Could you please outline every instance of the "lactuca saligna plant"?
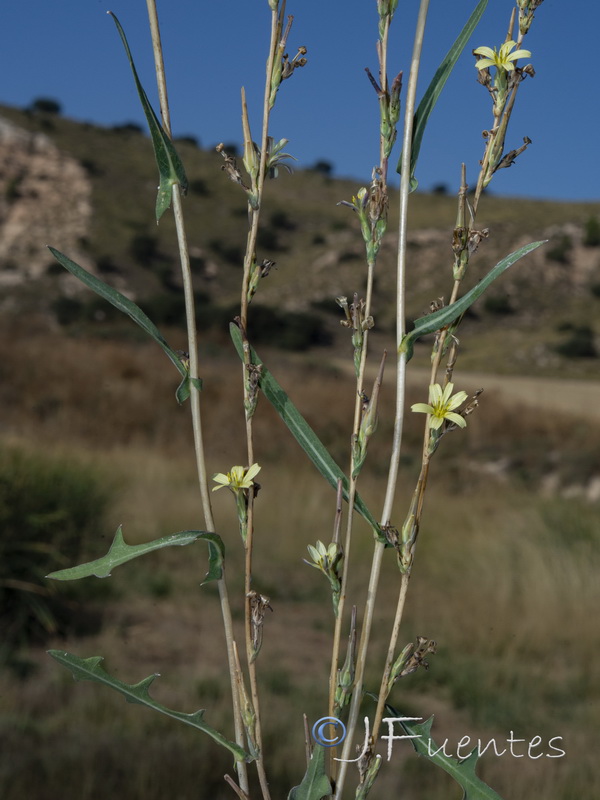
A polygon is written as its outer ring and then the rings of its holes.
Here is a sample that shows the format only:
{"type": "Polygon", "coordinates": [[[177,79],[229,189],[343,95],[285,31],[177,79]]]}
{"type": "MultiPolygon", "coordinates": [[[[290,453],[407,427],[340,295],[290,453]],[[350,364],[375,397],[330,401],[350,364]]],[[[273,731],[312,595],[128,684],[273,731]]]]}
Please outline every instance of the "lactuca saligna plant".
{"type": "MultiPolygon", "coordinates": [[[[283,83],[307,63],[307,48],[301,44],[290,59],[288,44],[294,19],[285,15],[285,0],[267,0],[271,24],[259,141],[253,139],[245,92],[241,91],[244,175],[236,159],[219,144],[223,172],[245,192],[249,219],[238,315],[229,327],[242,364],[242,400],[246,432],[244,463],[213,474],[213,491],[226,487],[234,498],[244,556],[244,649],[235,640],[225,576],[224,548],[214,520],[203,444],[196,328],[181,195],[185,193],[186,174],[172,143],[160,35],[154,0],[148,0],[162,118],[159,122],[139,80],[123,30],[115,17],[152,135],[160,177],[157,219],[172,205],[180,250],[188,328],[188,353],[174,352],[151,321],[135,304],[55,250],[51,250],[62,265],[140,325],[163,349],[182,377],[176,394],[179,402],[190,400],[205,530],[183,531],[134,548],[125,543],[120,528],[106,557],[52,575],[56,580],[109,575],[112,568],[152,550],[204,540],[210,549],[207,579],[218,582],[232,690],[234,742],[203,721],[203,711],[185,715],[160,705],[148,693],[154,675],[130,686],[105,672],[98,657],[83,659],[59,650],[51,653],[78,678],[102,682],[128,697],[208,734],[234,755],[238,779],[225,778],[240,800],[250,800],[248,765],[254,763],[263,800],[269,800],[268,759],[277,759],[277,753],[264,753],[259,686],[260,652],[269,597],[261,594],[253,573],[253,552],[257,538],[254,511],[260,466],[254,443],[253,419],[260,393],[271,403],[326,481],[337,491],[331,541],[308,546],[309,564],[325,575],[332,593],[333,627],[331,663],[323,672],[328,716],[346,719],[347,735],[341,755],[307,736],[308,761],[305,777],[288,795],[293,800],[342,799],[364,696],[374,697],[378,707],[359,760],[354,797],[363,800],[370,794],[383,762],[375,747],[386,707],[395,683],[418,669],[435,650],[435,641],[421,635],[398,651],[398,639],[422,516],[431,459],[447,434],[464,428],[479,399],[454,388],[453,373],[459,353],[457,331],[465,311],[503,271],[542,243],[535,241],[503,259],[472,289],[460,294],[471,257],[490,233],[475,226],[481,194],[498,170],[511,165],[529,144],[504,153],[509,122],[521,81],[534,74],[532,65],[518,66],[532,54],[521,46],[541,0],[518,0],[505,40],[499,47],[476,47],[478,78],[492,99],[492,118],[472,200],[467,199],[466,166],[462,166],[456,223],[449,251],[449,270],[453,281],[448,303],[436,301],[408,334],[405,329],[407,254],[407,211],[423,134],[436,100],[486,7],[487,0],[479,1],[417,106],[416,89],[429,0],[421,0],[407,81],[399,71],[390,82],[388,75],[389,35],[398,0],[376,0],[378,76],[366,70],[378,101],[379,154],[369,182],[349,200],[339,201],[355,213],[365,248],[365,285],[350,297],[335,298],[343,313],[342,325],[350,331],[356,386],[347,475],[338,465],[260,359],[249,339],[250,304],[275,262],[257,251],[258,234],[268,178],[276,178],[280,168],[290,169],[286,139],[271,136],[270,117],[283,83]],[[398,240],[395,358],[396,404],[389,471],[380,517],[376,517],[358,494],[358,484],[378,422],[378,403],[387,353],[377,354],[379,366],[373,388],[365,385],[370,330],[374,327],[373,287],[381,245],[388,228],[388,172],[400,118],[403,81],[405,85],[398,240]],[[422,458],[414,493],[402,525],[393,522],[405,406],[405,371],[416,341],[426,334],[435,334],[427,402],[414,403],[411,411],[425,413],[422,458]],[[382,560],[388,550],[395,551],[400,575],[397,608],[378,691],[367,693],[364,681],[382,560]],[[358,601],[346,608],[355,513],[362,515],[373,529],[374,546],[369,588],[359,618],[358,601]],[[342,641],[349,636],[343,663],[342,641]],[[518,33],[513,32],[518,11],[518,33]]],[[[471,800],[499,797],[475,775],[473,758],[461,764],[440,755],[431,761],[451,773],[471,800]]],[[[430,723],[420,726],[403,723],[409,735],[429,732],[430,723]]]]}

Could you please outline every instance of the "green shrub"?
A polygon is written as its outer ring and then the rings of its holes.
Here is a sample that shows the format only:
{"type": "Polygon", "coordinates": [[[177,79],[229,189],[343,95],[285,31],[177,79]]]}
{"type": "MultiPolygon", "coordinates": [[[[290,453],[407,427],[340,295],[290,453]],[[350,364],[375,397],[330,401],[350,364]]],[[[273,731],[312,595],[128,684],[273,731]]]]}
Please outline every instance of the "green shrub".
{"type": "Polygon", "coordinates": [[[158,256],[158,242],[156,237],[152,235],[144,233],[140,233],[135,235],[130,242],[129,249],[131,255],[136,261],[142,265],[147,266],[158,256]]]}
{"type": "Polygon", "coordinates": [[[103,175],[104,171],[102,167],[98,165],[94,159],[90,158],[83,158],[79,161],[81,165],[90,176],[95,177],[103,175]]]}
{"type": "Polygon", "coordinates": [[[552,247],[546,251],[546,259],[563,264],[568,264],[570,261],[570,252],[572,249],[573,245],[571,237],[565,234],[557,239],[552,247]]]}
{"type": "Polygon", "coordinates": [[[198,196],[210,196],[210,191],[207,182],[201,178],[197,178],[189,181],[188,187],[188,191],[190,194],[194,194],[198,196]]]}
{"type": "Polygon", "coordinates": [[[84,307],[82,302],[76,299],[63,296],[59,296],[52,304],[52,310],[59,324],[66,326],[78,321],[82,318],[84,311],[84,307]]]}
{"type": "Polygon", "coordinates": [[[498,295],[489,295],[484,302],[484,309],[488,312],[497,315],[505,315],[514,313],[510,300],[506,295],[496,294],[498,295]]]}
{"type": "Polygon", "coordinates": [[[22,196],[20,188],[24,175],[20,174],[8,180],[4,192],[6,201],[9,205],[20,198],[22,196]]]}
{"type": "MultiPolygon", "coordinates": [[[[184,295],[180,292],[159,292],[159,293],[146,297],[140,304],[144,311],[156,325],[166,325],[185,329],[186,325],[185,306],[184,295]]],[[[199,319],[206,311],[206,305],[210,303],[210,298],[206,293],[198,292],[195,299],[196,307],[196,313],[199,319]]]]}
{"type": "Polygon", "coordinates": [[[103,255],[98,258],[96,262],[96,266],[99,272],[106,274],[117,274],[121,272],[120,268],[114,263],[113,258],[109,255],[103,255]]]}
{"type": "Polygon", "coordinates": [[[282,244],[276,231],[270,228],[260,228],[257,237],[257,246],[260,248],[270,252],[285,252],[288,248],[283,244],[282,244]]]}
{"type": "Polygon", "coordinates": [[[282,349],[294,351],[303,351],[312,346],[326,345],[331,343],[331,337],[321,320],[317,315],[305,312],[279,312],[265,306],[253,306],[253,314],[249,324],[249,334],[252,342],[269,344],[282,349]]]}
{"type": "Polygon", "coordinates": [[[587,325],[582,325],[578,326],[571,326],[570,335],[562,342],[555,346],[556,353],[571,358],[596,358],[598,355],[594,339],[594,333],[591,327],[587,325]]]}
{"type": "Polygon", "coordinates": [[[286,211],[282,210],[279,210],[272,213],[270,217],[270,225],[272,228],[290,231],[296,230],[297,224],[291,219],[286,211]]]}
{"type": "Polygon", "coordinates": [[[587,221],[585,225],[583,241],[584,246],[589,247],[596,247],[600,246],[600,222],[597,217],[591,216],[587,221]]]}
{"type": "MultiPolygon", "coordinates": [[[[240,245],[227,243],[220,239],[211,239],[208,243],[208,245],[217,256],[219,256],[231,264],[241,267],[243,267],[244,259],[244,248],[240,245]]],[[[247,211],[244,212],[246,215],[247,211]]]]}
{"type": "Polygon", "coordinates": [[[90,555],[93,540],[106,533],[103,523],[110,496],[108,485],[91,469],[72,462],[22,450],[15,447],[0,446],[0,601],[1,653],[6,655],[12,647],[49,634],[67,632],[66,619],[70,619],[70,631],[74,622],[73,608],[78,592],[78,584],[67,585],[43,579],[49,572],[71,565],[90,555]]]}

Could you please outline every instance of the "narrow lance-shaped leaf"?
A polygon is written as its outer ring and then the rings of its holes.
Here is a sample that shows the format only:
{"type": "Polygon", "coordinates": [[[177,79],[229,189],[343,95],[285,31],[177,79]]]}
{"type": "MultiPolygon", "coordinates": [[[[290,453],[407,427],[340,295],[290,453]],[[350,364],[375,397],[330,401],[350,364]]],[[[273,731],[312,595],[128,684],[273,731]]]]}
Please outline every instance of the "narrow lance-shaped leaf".
{"type": "MultiPolygon", "coordinates": [[[[189,387],[190,379],[188,370],[183,362],[177,354],[168,344],[154,324],[148,317],[137,305],[115,289],[93,275],[59,251],[52,247],[48,247],[50,251],[60,264],[89,288],[106,300],[119,310],[127,315],[157,342],[180,373],[183,379],[176,393],[177,398],[180,403],[189,396],[189,387]]],[[[202,384],[198,381],[195,386],[200,390],[202,384]]]]}
{"type": "Polygon", "coordinates": [[[225,737],[203,720],[204,710],[188,713],[177,712],[159,703],[150,696],[149,688],[158,675],[154,674],[149,676],[136,684],[127,684],[108,674],[101,665],[103,658],[98,656],[84,659],[73,655],[65,651],[55,650],[49,650],[48,654],[72,672],[75,681],[83,681],[87,680],[99,683],[109,687],[124,695],[128,702],[140,704],[206,733],[215,741],[229,750],[237,761],[248,761],[252,758],[239,746],[225,737]]]}
{"type": "Polygon", "coordinates": [[[164,130],[151,105],[139,79],[124,31],[117,18],[112,12],[108,12],[112,17],[122,40],[133,75],[138,93],[149,127],[160,177],[156,206],[156,217],[158,221],[171,203],[173,185],[179,184],[183,192],[187,192],[187,180],[183,166],[170,138],[164,130]]]}
{"type": "MultiPolygon", "coordinates": [[[[438,747],[431,737],[431,728],[433,721],[433,716],[420,725],[409,721],[403,721],[399,723],[409,736],[415,737],[410,740],[417,753],[445,771],[463,788],[463,800],[503,800],[496,792],[477,776],[475,769],[478,758],[477,749],[473,750],[468,757],[461,761],[444,754],[443,747],[438,747]]],[[[393,712],[397,718],[401,716],[398,712],[393,712]]]]}
{"type": "MultiPolygon", "coordinates": [[[[414,179],[414,175],[424,133],[429,117],[442,91],[449,76],[465,46],[480,20],[487,5],[488,0],[480,0],[461,32],[439,66],[414,115],[411,150],[410,177],[410,187],[412,192],[417,188],[418,182],[414,179]]],[[[402,153],[396,170],[401,173],[402,153]]]]}
{"type": "Polygon", "coordinates": [[[128,545],[124,540],[120,525],[107,554],[100,558],[84,564],[51,573],[45,577],[57,580],[75,580],[87,577],[94,576],[101,578],[109,577],[114,568],[145,554],[167,547],[187,545],[199,540],[207,541],[209,549],[209,570],[203,583],[221,579],[224,554],[224,546],[220,537],[215,533],[200,531],[184,531],[169,535],[149,542],[136,545],[128,545]]]}
{"type": "Polygon", "coordinates": [[[473,288],[454,303],[439,310],[416,320],[414,329],[405,335],[400,348],[406,353],[407,361],[412,357],[415,341],[422,336],[447,327],[466,311],[494,280],[517,261],[543,244],[546,240],[528,244],[504,258],[473,288]]]}
{"type": "Polygon", "coordinates": [[[331,785],[325,771],[325,748],[317,744],[315,747],[306,772],[302,781],[298,786],[292,788],[288,796],[288,800],[321,800],[331,794],[331,785]]]}
{"type": "MultiPolygon", "coordinates": [[[[348,479],[313,430],[294,405],[287,394],[265,366],[251,346],[250,351],[253,364],[262,364],[262,369],[258,384],[265,396],[273,406],[296,440],[307,454],[314,465],[337,492],[338,479],[342,481],[344,499],[348,500],[348,479]]],[[[355,500],[355,508],[369,523],[373,528],[375,533],[379,536],[380,528],[375,518],[357,493],[355,500]]],[[[230,323],[230,332],[234,345],[241,359],[244,358],[241,332],[235,324],[230,323]]]]}

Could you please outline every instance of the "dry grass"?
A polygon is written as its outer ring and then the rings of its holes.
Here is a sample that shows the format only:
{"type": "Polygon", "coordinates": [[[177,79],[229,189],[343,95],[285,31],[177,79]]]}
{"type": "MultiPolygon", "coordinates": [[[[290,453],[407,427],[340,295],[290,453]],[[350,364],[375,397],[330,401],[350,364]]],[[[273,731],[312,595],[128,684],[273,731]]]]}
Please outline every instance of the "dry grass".
{"type": "MultiPolygon", "coordinates": [[[[598,508],[558,497],[546,500],[536,491],[548,470],[565,470],[573,481],[579,455],[598,446],[598,431],[568,419],[549,418],[487,402],[462,437],[450,437],[436,457],[402,640],[425,634],[440,642],[429,671],[406,679],[394,691],[392,702],[401,709],[423,717],[436,712],[435,738],[455,742],[464,735],[504,741],[512,729],[522,738],[563,736],[567,757],[555,760],[484,757],[482,774],[502,795],[513,800],[563,800],[592,793],[594,764],[588,738],[600,723],[600,707],[594,698],[599,676],[594,656],[600,642],[589,620],[598,603],[598,508]],[[504,456],[513,461],[494,477],[485,470],[504,456]]],[[[100,555],[120,521],[131,543],[201,525],[186,409],[177,409],[173,396],[177,379],[160,353],[135,343],[87,342],[31,334],[16,351],[2,338],[4,435],[94,462],[118,487],[105,541],[96,543],[100,555]]],[[[220,780],[230,761],[210,743],[90,685],[77,685],[37,647],[17,653],[22,679],[5,670],[0,677],[3,706],[0,792],[7,800],[105,797],[192,798],[204,782],[202,797],[230,797],[220,780]]],[[[308,542],[330,537],[334,498],[262,401],[257,416],[257,451],[263,467],[257,509],[256,588],[271,597],[274,613],[268,613],[260,662],[268,760],[277,794],[282,795],[302,774],[302,712],[314,719],[324,713],[332,615],[325,580],[302,562],[308,542]]],[[[181,709],[207,708],[207,721],[229,732],[229,703],[223,674],[224,646],[215,591],[199,585],[206,568],[206,548],[200,543],[192,548],[165,551],[114,571],[116,596],[108,601],[102,633],[82,639],[48,643],[84,655],[103,654],[118,677],[131,682],[155,671],[164,674],[153,690],[160,700],[181,709]]],[[[303,363],[291,370],[275,362],[273,370],[343,464],[347,457],[345,441],[353,402],[352,385],[342,373],[303,363]]],[[[238,363],[204,357],[204,399],[210,469],[221,470],[241,462],[238,363]]],[[[414,756],[405,744],[384,769],[379,792],[433,800],[458,796],[455,786],[414,756]]],[[[226,543],[228,576],[237,626],[241,624],[241,549],[230,497],[224,492],[214,494],[219,530],[226,543]]],[[[374,688],[392,618],[398,579],[393,553],[387,553],[369,670],[369,686],[374,688]]],[[[388,394],[361,492],[377,514],[385,472],[388,394]]],[[[372,544],[369,532],[359,526],[352,556],[355,562],[351,601],[363,604],[372,544]]],[[[414,458],[421,434],[414,418],[409,420],[407,452],[395,518],[399,524],[414,477],[414,458]]]]}

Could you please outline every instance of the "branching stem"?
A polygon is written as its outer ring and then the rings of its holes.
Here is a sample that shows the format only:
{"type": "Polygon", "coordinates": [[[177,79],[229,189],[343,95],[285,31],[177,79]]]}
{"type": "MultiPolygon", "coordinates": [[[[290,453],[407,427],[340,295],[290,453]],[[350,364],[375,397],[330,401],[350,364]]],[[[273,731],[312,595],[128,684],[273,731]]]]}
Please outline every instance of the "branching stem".
{"type": "MultiPolygon", "coordinates": [[[[394,423],[393,444],[381,522],[384,526],[390,523],[398,475],[404,414],[405,374],[406,356],[400,352],[400,345],[405,332],[405,281],[408,197],[410,190],[410,163],[417,80],[429,0],[421,0],[415,34],[410,74],[405,102],[402,167],[400,193],[399,243],[397,269],[397,306],[396,310],[397,348],[396,407],[394,423]]],[[[357,659],[355,682],[342,758],[349,759],[361,703],[364,675],[384,546],[378,540],[375,544],[364,617],[357,659]]],[[[336,788],[335,800],[341,800],[347,767],[346,761],[342,761],[336,788]]]]}
{"type": "MultiPolygon", "coordinates": [[[[197,469],[206,530],[215,532],[215,527],[208,485],[202,428],[200,394],[193,381],[199,377],[198,351],[195,312],[195,306],[189,255],[179,185],[174,185],[172,189],[172,200],[183,281],[186,314],[190,377],[190,400],[197,469]]],[[[232,618],[224,572],[224,569],[218,585],[225,634],[233,708],[235,740],[240,747],[244,747],[244,731],[235,674],[234,641],[232,618]]],[[[171,135],[168,97],[159,25],[155,0],[147,0],[148,10],[163,127],[169,136],[171,135]]],[[[236,762],[240,790],[247,794],[249,790],[246,762],[236,762]]]]}
{"type": "MultiPolygon", "coordinates": [[[[248,372],[251,362],[250,348],[246,333],[248,316],[248,291],[252,269],[256,258],[255,253],[267,166],[270,110],[271,79],[281,31],[281,24],[285,10],[285,0],[280,10],[271,9],[271,30],[269,51],[266,68],[265,91],[263,105],[261,140],[259,165],[257,174],[252,176],[252,192],[255,199],[255,208],[249,203],[250,225],[245,256],[240,305],[240,320],[244,353],[242,382],[243,381],[244,408],[249,409],[248,372]]],[[[256,665],[256,654],[253,649],[251,610],[252,572],[252,559],[254,535],[254,490],[250,489],[248,495],[248,508],[247,531],[245,546],[245,626],[247,660],[251,695],[256,717],[255,734],[259,752],[256,762],[258,775],[264,800],[271,800],[262,752],[261,716],[260,711],[256,665]]],[[[245,413],[247,456],[249,467],[254,461],[252,413],[245,413]]],[[[250,131],[244,90],[242,90],[242,113],[246,146],[252,147],[252,141],[248,142],[250,131]]]]}

